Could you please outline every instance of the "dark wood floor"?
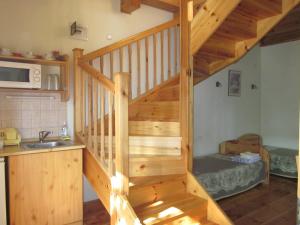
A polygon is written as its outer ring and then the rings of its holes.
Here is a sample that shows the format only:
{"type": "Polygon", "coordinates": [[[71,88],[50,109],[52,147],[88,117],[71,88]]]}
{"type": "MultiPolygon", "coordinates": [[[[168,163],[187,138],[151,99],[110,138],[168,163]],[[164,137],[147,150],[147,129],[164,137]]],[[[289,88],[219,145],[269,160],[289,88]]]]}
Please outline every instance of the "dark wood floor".
{"type": "Polygon", "coordinates": [[[274,176],[271,176],[270,185],[260,185],[249,191],[236,196],[219,201],[220,205],[226,213],[233,221],[237,225],[295,225],[296,223],[297,185],[296,180],[282,178],[274,176]]]}
{"type": "MultiPolygon", "coordinates": [[[[247,192],[219,201],[220,205],[236,225],[296,225],[296,204],[297,182],[294,180],[271,176],[270,185],[260,185],[253,189],[247,192]]],[[[93,201],[84,204],[84,221],[85,225],[100,225],[109,224],[109,216],[99,201],[93,201]]]]}

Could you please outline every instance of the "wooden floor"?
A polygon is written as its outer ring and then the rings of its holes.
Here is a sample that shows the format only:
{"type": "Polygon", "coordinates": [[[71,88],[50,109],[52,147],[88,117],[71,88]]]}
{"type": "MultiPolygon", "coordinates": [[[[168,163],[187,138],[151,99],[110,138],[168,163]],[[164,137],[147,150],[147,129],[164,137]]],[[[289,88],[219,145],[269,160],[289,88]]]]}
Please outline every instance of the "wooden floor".
{"type": "MultiPolygon", "coordinates": [[[[260,185],[250,191],[219,201],[220,205],[236,225],[296,225],[296,196],[297,184],[295,180],[281,178],[279,177],[271,176],[269,187],[265,185],[260,185]]],[[[84,225],[102,225],[109,224],[109,216],[99,201],[93,201],[84,204],[84,225]]]]}
{"type": "Polygon", "coordinates": [[[271,177],[269,186],[264,185],[260,185],[249,191],[236,196],[219,201],[219,204],[236,225],[296,225],[297,184],[296,180],[282,178],[274,176],[271,177]]]}

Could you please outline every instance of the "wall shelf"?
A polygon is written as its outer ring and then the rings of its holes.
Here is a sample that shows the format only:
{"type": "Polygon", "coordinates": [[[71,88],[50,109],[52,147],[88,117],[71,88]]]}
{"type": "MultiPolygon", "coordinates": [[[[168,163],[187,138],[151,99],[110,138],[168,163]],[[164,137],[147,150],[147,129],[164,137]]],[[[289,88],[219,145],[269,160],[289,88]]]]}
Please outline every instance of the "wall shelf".
{"type": "Polygon", "coordinates": [[[54,60],[38,59],[21,57],[0,55],[0,60],[4,61],[8,61],[25,63],[29,63],[38,64],[46,66],[56,66],[60,67],[60,79],[61,87],[64,87],[63,90],[57,90],[37,89],[33,89],[11,88],[0,88],[1,91],[18,91],[22,92],[41,93],[60,93],[61,95],[61,100],[64,101],[68,101],[70,97],[70,66],[69,57],[68,55],[64,55],[62,60],[54,60]]]}

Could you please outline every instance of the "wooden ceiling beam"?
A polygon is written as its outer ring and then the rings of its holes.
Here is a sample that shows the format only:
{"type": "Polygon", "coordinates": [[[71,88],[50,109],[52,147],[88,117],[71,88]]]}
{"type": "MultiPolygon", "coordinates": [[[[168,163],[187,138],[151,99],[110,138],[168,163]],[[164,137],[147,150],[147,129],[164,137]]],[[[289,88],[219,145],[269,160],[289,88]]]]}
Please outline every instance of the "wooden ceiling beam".
{"type": "Polygon", "coordinates": [[[140,8],[141,4],[141,0],[121,0],[121,12],[125,13],[129,13],[129,14],[136,10],[140,8]]]}
{"type": "Polygon", "coordinates": [[[179,11],[179,7],[180,5],[179,0],[142,0],[142,3],[146,5],[147,5],[164,10],[174,13],[179,11]]]}
{"type": "Polygon", "coordinates": [[[225,20],[232,11],[237,7],[241,0],[207,0],[203,6],[199,10],[195,16],[191,24],[191,52],[194,56],[197,52],[203,45],[219,27],[225,20]]]}

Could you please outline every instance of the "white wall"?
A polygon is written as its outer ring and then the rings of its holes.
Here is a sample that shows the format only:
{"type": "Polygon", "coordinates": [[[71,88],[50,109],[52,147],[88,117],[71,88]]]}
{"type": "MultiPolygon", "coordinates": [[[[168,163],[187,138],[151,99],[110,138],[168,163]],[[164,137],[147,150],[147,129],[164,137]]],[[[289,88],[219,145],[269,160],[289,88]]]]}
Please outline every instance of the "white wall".
{"type": "Polygon", "coordinates": [[[238,62],[221,71],[194,87],[194,155],[198,156],[210,154],[218,152],[218,147],[221,142],[229,139],[233,139],[245,133],[260,133],[260,61],[260,51],[259,47],[256,47],[238,62]],[[232,97],[228,96],[228,72],[230,69],[235,70],[239,70],[242,72],[241,79],[241,97],[232,97]],[[251,84],[257,85],[259,89],[253,90],[251,89],[251,84]],[[218,81],[222,83],[222,87],[216,87],[216,82],[218,81]]]}
{"type": "MultiPolygon", "coordinates": [[[[58,50],[65,54],[72,55],[72,48],[83,48],[87,52],[92,51],[119,40],[172,19],[172,14],[160,10],[145,6],[129,15],[120,13],[120,0],[28,0],[24,1],[20,0],[10,0],[8,1],[0,1],[0,25],[1,29],[0,42],[0,48],[3,47],[22,52],[30,51],[41,54],[54,50],[58,50]],[[69,38],[69,24],[75,20],[88,27],[88,41],[80,41],[69,38]],[[113,40],[105,40],[108,34],[112,34],[113,40]]],[[[68,103],[68,124],[72,132],[73,129],[73,95],[68,103]]],[[[85,200],[90,200],[96,197],[89,186],[87,186],[85,180],[85,200]]]]}
{"type": "Polygon", "coordinates": [[[299,61],[300,57],[300,41],[298,41],[261,48],[261,69],[262,73],[261,80],[262,87],[261,100],[261,128],[264,144],[284,147],[298,149],[299,128],[299,111],[300,77],[300,65],[299,61]]]}

